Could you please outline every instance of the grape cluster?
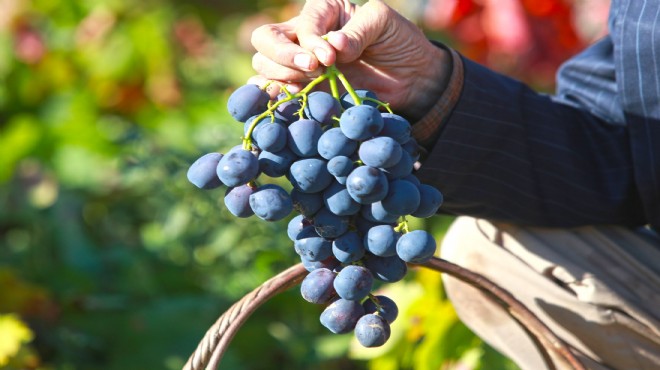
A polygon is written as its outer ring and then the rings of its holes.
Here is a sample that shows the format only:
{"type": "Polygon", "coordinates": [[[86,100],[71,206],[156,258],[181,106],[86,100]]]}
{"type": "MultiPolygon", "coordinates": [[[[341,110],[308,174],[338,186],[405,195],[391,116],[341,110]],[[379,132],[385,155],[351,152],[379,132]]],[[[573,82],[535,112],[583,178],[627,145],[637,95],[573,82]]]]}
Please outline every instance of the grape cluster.
{"type": "MultiPolygon", "coordinates": [[[[224,184],[227,188],[224,199],[227,209],[237,217],[255,216],[267,221],[283,220],[294,210],[298,214],[288,222],[287,233],[308,274],[301,284],[301,296],[309,302],[327,305],[320,318],[321,323],[334,333],[354,332],[359,342],[366,347],[381,346],[390,337],[390,324],[397,318],[398,308],[389,297],[372,295],[376,282],[397,282],[406,276],[407,263],[423,263],[432,257],[436,249],[435,239],[424,230],[409,231],[405,216],[430,217],[436,213],[442,202],[442,195],[436,188],[421,183],[413,174],[414,164],[419,158],[419,151],[408,121],[395,113],[371,91],[354,89],[338,74],[348,92],[342,95],[312,90],[317,80],[295,95],[285,91],[272,102],[267,93],[255,85],[244,85],[233,92],[228,101],[228,109],[233,118],[244,123],[244,142],[224,153],[206,153],[191,165],[187,179],[201,189],[212,189],[224,184]],[[289,191],[274,183],[258,184],[263,175],[270,178],[285,177],[292,186],[289,191]]],[[[324,77],[334,79],[339,71],[331,69],[324,77]]]]}

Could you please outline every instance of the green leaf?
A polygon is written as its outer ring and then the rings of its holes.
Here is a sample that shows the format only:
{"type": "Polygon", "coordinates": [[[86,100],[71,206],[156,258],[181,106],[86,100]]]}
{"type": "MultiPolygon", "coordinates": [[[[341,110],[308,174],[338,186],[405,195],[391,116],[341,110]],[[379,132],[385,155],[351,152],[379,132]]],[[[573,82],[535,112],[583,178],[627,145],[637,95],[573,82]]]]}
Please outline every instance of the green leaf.
{"type": "Polygon", "coordinates": [[[25,114],[15,116],[9,121],[5,128],[0,131],[0,183],[6,181],[11,175],[18,161],[32,153],[38,144],[42,136],[42,132],[38,122],[34,116],[25,114]]]}

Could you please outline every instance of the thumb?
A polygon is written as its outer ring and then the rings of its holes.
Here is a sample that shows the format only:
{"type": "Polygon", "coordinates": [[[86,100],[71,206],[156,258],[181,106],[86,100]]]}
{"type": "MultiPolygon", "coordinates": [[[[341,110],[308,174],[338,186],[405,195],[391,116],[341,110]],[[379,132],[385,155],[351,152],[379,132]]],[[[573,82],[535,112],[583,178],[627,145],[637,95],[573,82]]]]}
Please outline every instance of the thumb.
{"type": "Polygon", "coordinates": [[[382,39],[386,39],[391,27],[395,25],[393,20],[397,19],[395,11],[381,1],[375,0],[370,0],[360,7],[355,12],[345,25],[338,31],[328,33],[327,38],[328,43],[333,46],[336,51],[337,62],[342,63],[349,63],[355,61],[361,56],[365,49],[382,39]]]}
{"type": "Polygon", "coordinates": [[[348,19],[358,6],[346,1],[307,0],[301,11],[301,15],[297,18],[295,31],[299,44],[305,49],[311,51],[320,62],[325,65],[330,65],[335,63],[335,48],[325,40],[323,36],[329,31],[338,29],[348,19]]]}

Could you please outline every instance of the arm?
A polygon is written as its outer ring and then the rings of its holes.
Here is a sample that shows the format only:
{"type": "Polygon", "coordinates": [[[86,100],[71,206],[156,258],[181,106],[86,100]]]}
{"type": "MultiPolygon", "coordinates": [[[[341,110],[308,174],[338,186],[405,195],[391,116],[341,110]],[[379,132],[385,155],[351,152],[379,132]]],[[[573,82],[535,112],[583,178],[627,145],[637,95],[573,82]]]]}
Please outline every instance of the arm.
{"type": "Polygon", "coordinates": [[[360,8],[345,0],[308,0],[300,16],[280,24],[264,26],[253,33],[253,43],[258,51],[252,62],[261,79],[274,79],[294,87],[318,75],[318,66],[336,63],[357,86],[374,90],[380,98],[390,102],[395,110],[413,120],[421,119],[413,128],[415,136],[430,152],[418,174],[424,181],[437,186],[447,196],[444,211],[518,223],[551,226],[567,226],[597,223],[636,225],[645,223],[630,151],[629,130],[624,126],[609,125],[588,109],[589,103],[555,99],[536,93],[521,83],[496,73],[428,42],[419,29],[380,1],[372,0],[360,8]]]}
{"type": "Polygon", "coordinates": [[[466,59],[455,56],[454,74],[446,91],[458,90],[441,99],[430,113],[415,126],[416,137],[425,143],[429,153],[418,175],[422,181],[433,184],[443,191],[446,197],[443,208],[445,212],[525,224],[549,226],[570,226],[599,223],[638,225],[645,223],[644,213],[635,185],[628,133],[626,126],[609,124],[573,104],[536,93],[523,84],[499,74],[466,59]],[[430,141],[426,140],[433,127],[437,127],[436,134],[430,141]],[[423,133],[420,128],[427,126],[423,133]]]}

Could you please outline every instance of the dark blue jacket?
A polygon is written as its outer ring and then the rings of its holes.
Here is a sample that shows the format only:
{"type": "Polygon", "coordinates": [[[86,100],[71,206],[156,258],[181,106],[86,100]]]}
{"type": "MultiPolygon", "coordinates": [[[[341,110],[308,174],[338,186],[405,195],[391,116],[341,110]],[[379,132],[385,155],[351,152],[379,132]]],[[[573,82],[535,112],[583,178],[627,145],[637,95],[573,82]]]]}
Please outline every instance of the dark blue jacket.
{"type": "Polygon", "coordinates": [[[550,96],[536,93],[521,83],[463,58],[464,84],[461,95],[418,174],[422,181],[436,185],[445,195],[443,211],[523,224],[564,227],[591,224],[650,225],[660,230],[660,1],[613,0],[611,5],[608,36],[564,64],[558,74],[556,95],[550,96]]]}

